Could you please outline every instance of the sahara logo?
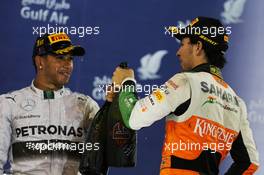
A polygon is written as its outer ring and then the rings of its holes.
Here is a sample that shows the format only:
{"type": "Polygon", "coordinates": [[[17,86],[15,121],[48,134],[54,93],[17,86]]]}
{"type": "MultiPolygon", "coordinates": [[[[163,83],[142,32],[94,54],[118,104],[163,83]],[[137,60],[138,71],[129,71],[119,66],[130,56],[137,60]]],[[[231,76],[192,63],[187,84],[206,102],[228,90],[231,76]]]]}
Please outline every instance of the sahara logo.
{"type": "Polygon", "coordinates": [[[51,23],[60,24],[66,25],[69,19],[69,16],[64,14],[65,10],[70,10],[70,3],[67,3],[66,0],[40,0],[42,1],[36,0],[21,0],[21,3],[22,7],[20,11],[21,18],[37,21],[47,22],[51,23]]]}
{"type": "Polygon", "coordinates": [[[221,13],[221,17],[222,17],[224,23],[226,24],[239,23],[244,21],[241,19],[240,18],[244,10],[244,5],[245,7],[246,0],[227,0],[224,4],[224,12],[221,13]]]}
{"type": "Polygon", "coordinates": [[[137,70],[139,74],[139,78],[142,80],[153,79],[157,79],[161,76],[156,73],[159,71],[161,64],[161,62],[162,58],[169,52],[166,50],[160,50],[158,51],[157,51],[153,54],[151,54],[149,53],[142,57],[140,61],[141,65],[137,70]]]}

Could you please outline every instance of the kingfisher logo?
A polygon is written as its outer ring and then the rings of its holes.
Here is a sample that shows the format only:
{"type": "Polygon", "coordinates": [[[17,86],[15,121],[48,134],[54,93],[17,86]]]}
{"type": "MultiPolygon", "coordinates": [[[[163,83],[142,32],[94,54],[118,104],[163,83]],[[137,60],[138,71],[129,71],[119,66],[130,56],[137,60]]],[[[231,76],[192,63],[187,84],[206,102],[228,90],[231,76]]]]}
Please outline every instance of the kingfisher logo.
{"type": "Polygon", "coordinates": [[[168,52],[167,50],[160,50],[158,51],[157,51],[153,54],[151,54],[149,53],[142,57],[140,61],[141,65],[141,67],[137,69],[138,73],[139,73],[139,77],[141,80],[156,79],[160,78],[160,75],[157,74],[159,70],[161,65],[161,61],[168,52]]]}
{"type": "Polygon", "coordinates": [[[221,13],[221,17],[222,17],[224,23],[226,24],[239,23],[244,21],[241,18],[242,14],[244,10],[244,5],[245,7],[246,0],[227,0],[224,4],[224,12],[221,13]]]}
{"type": "Polygon", "coordinates": [[[213,122],[209,120],[197,118],[196,121],[195,128],[194,126],[193,132],[201,137],[208,136],[213,137],[211,138],[216,138],[217,140],[229,143],[232,143],[234,139],[236,136],[236,132],[223,127],[223,126],[215,122],[213,122]]]}

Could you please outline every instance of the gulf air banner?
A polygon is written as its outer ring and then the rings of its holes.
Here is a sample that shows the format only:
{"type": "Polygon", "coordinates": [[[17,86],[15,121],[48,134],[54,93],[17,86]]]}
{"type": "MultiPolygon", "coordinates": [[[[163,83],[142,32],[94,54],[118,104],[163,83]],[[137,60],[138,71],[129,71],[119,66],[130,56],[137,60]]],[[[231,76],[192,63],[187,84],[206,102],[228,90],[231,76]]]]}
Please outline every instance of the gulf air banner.
{"type": "MultiPolygon", "coordinates": [[[[193,0],[179,1],[171,0],[163,1],[159,0],[133,1],[104,1],[80,0],[76,1],[64,0],[17,0],[15,1],[2,1],[0,13],[1,25],[0,32],[1,46],[0,83],[0,94],[19,89],[30,85],[35,76],[35,72],[32,61],[33,45],[37,37],[45,33],[63,31],[69,35],[73,44],[82,45],[87,51],[83,59],[74,59],[74,71],[68,86],[73,90],[89,95],[101,105],[105,99],[106,85],[111,83],[112,74],[116,66],[123,61],[127,61],[130,67],[134,68],[135,74],[139,88],[139,95],[142,97],[151,93],[176,73],[180,71],[179,61],[175,54],[179,46],[179,42],[166,33],[169,26],[185,26],[198,16],[205,16],[218,18],[223,22],[230,32],[229,41],[229,48],[226,54],[228,64],[223,70],[224,79],[245,101],[247,105],[248,118],[250,123],[260,156],[260,164],[263,165],[264,147],[263,131],[264,123],[264,83],[263,79],[264,71],[263,47],[264,36],[262,31],[264,27],[263,14],[264,0],[258,0],[207,0],[199,1],[193,0]]],[[[161,155],[164,133],[164,119],[149,127],[138,131],[138,143],[137,164],[136,168],[111,168],[108,175],[133,175],[137,174],[148,175],[158,174],[161,161],[161,155]]],[[[220,174],[223,174],[230,165],[232,161],[230,157],[221,164],[220,174]]],[[[261,166],[256,174],[260,175],[264,174],[264,170],[261,166]]]]}

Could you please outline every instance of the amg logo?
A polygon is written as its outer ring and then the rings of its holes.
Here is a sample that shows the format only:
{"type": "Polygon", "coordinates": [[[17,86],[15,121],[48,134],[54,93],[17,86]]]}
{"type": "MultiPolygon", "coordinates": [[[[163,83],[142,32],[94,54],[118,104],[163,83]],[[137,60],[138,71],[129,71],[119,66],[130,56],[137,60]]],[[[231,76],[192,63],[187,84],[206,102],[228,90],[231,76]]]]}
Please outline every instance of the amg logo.
{"type": "Polygon", "coordinates": [[[236,134],[233,133],[228,131],[228,130],[221,126],[219,126],[213,123],[208,122],[205,120],[200,119],[198,118],[196,122],[195,128],[194,129],[194,133],[197,133],[200,137],[204,137],[204,135],[209,136],[215,138],[220,141],[222,141],[226,143],[232,143],[236,134]]]}

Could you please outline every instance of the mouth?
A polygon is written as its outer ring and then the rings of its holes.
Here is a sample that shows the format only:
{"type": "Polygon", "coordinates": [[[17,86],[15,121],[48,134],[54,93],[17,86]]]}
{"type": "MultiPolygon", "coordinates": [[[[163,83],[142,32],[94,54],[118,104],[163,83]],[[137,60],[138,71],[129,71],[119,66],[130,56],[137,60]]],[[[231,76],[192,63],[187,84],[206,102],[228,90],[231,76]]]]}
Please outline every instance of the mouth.
{"type": "Polygon", "coordinates": [[[180,57],[179,60],[178,58],[180,65],[182,62],[181,58],[180,57]]]}
{"type": "Polygon", "coordinates": [[[62,70],[58,72],[59,74],[65,76],[63,77],[69,78],[71,76],[71,72],[69,71],[62,70]]]}

